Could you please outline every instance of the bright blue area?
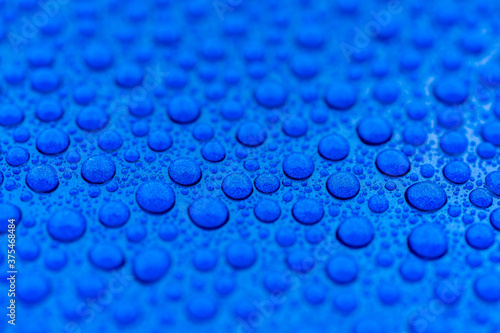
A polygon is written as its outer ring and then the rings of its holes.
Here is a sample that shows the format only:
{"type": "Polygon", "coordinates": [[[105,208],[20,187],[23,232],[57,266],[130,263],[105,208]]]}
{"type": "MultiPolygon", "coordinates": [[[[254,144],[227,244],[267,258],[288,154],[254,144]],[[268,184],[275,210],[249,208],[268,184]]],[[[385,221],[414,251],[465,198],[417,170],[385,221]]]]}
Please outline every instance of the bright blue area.
{"type": "Polygon", "coordinates": [[[480,1],[270,0],[138,0],[126,1],[0,0],[0,268],[0,300],[3,310],[0,331],[30,333],[125,332],[219,332],[224,333],[365,332],[499,332],[500,280],[500,200],[500,61],[498,45],[500,2],[480,1]],[[8,219],[16,219],[16,328],[7,323],[8,219]]]}

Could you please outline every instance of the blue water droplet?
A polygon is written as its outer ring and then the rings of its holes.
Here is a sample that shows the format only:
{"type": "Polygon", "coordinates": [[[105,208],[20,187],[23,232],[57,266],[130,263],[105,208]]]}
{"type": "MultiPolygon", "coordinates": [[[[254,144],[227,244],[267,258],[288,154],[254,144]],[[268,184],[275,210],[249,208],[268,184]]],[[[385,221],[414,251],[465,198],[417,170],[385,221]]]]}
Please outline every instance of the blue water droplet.
{"type": "Polygon", "coordinates": [[[461,161],[449,162],[444,168],[443,171],[444,176],[450,181],[457,184],[462,184],[467,182],[470,178],[471,174],[471,170],[468,164],[461,161]]]}
{"type": "Polygon", "coordinates": [[[128,109],[131,115],[140,118],[146,117],[152,114],[154,110],[154,105],[150,98],[145,98],[138,101],[130,101],[128,105],[128,109]]]}
{"type": "Polygon", "coordinates": [[[251,244],[241,241],[237,241],[229,245],[226,250],[226,260],[230,266],[236,269],[244,269],[248,268],[253,265],[256,260],[256,254],[255,250],[251,244]]]}
{"type": "Polygon", "coordinates": [[[299,180],[308,178],[313,174],[314,170],[314,163],[312,159],[307,155],[300,153],[291,153],[284,158],[283,165],[283,172],[290,178],[299,180]]]}
{"type": "Polygon", "coordinates": [[[210,298],[202,296],[203,297],[198,297],[190,301],[187,308],[189,316],[196,321],[205,321],[210,319],[216,315],[217,311],[217,306],[215,302],[210,298]]]}
{"type": "Polygon", "coordinates": [[[144,211],[155,214],[159,214],[164,213],[168,211],[174,206],[175,202],[175,194],[171,187],[166,183],[159,181],[150,181],[141,185],[138,189],[136,193],[136,199],[138,204],[144,211]]]}
{"type": "Polygon", "coordinates": [[[399,269],[401,276],[405,281],[412,282],[417,282],[423,279],[425,272],[425,266],[421,259],[411,258],[402,263],[399,269]]]}
{"type": "Polygon", "coordinates": [[[51,155],[59,154],[65,151],[69,147],[70,141],[68,135],[64,132],[60,130],[55,128],[51,128],[44,131],[39,134],[36,140],[36,146],[39,151],[44,154],[51,155]]]}
{"type": "Polygon", "coordinates": [[[293,207],[292,210],[293,217],[299,222],[303,224],[310,225],[317,223],[323,218],[324,214],[324,210],[322,205],[319,201],[312,199],[303,199],[296,202],[293,207]]]}
{"type": "Polygon", "coordinates": [[[478,145],[476,150],[479,157],[483,159],[491,159],[495,157],[496,153],[496,149],[494,145],[488,142],[483,142],[478,145]]]}
{"type": "Polygon", "coordinates": [[[162,152],[167,150],[172,146],[173,140],[171,136],[168,132],[162,131],[154,131],[149,134],[148,139],[148,147],[154,151],[162,152]]]}
{"type": "Polygon", "coordinates": [[[357,264],[350,256],[344,255],[336,255],[328,261],[326,268],[327,273],[330,279],[334,282],[338,284],[347,284],[353,282],[357,278],[358,272],[358,268],[357,264]]]}
{"type": "Polygon", "coordinates": [[[295,138],[301,137],[301,136],[305,135],[308,129],[308,125],[307,120],[302,117],[295,116],[297,117],[292,117],[285,120],[283,124],[283,132],[288,136],[295,138]]]}
{"type": "Polygon", "coordinates": [[[496,121],[486,124],[483,128],[481,134],[483,137],[484,141],[490,142],[496,146],[500,146],[500,121],[496,121]]]}
{"type": "Polygon", "coordinates": [[[78,114],[76,118],[76,124],[82,129],[86,131],[97,131],[103,129],[108,124],[109,120],[109,116],[105,110],[93,106],[89,106],[82,109],[78,114]]]}
{"type": "Polygon", "coordinates": [[[493,198],[489,192],[485,189],[484,188],[480,188],[472,191],[469,196],[471,203],[477,207],[482,208],[486,208],[491,206],[493,202],[493,198]]]}
{"type": "Polygon", "coordinates": [[[13,134],[13,138],[16,142],[21,143],[27,142],[30,138],[30,133],[28,129],[24,127],[18,127],[14,130],[13,134]]]}
{"type": "Polygon", "coordinates": [[[446,108],[448,109],[441,110],[437,115],[437,120],[440,126],[441,126],[447,129],[451,129],[456,128],[461,126],[463,122],[463,118],[462,114],[453,108],[446,108]]]}
{"type": "Polygon", "coordinates": [[[375,213],[382,213],[386,211],[389,207],[389,202],[385,196],[383,195],[376,194],[376,195],[371,196],[368,201],[368,205],[370,210],[375,213]]]}
{"type": "Polygon", "coordinates": [[[116,68],[115,76],[115,80],[118,85],[125,88],[130,88],[140,85],[144,77],[144,73],[141,67],[135,64],[123,64],[116,68]]]}
{"type": "Polygon", "coordinates": [[[35,112],[38,119],[45,122],[55,121],[61,118],[64,112],[61,105],[57,100],[49,99],[43,99],[36,105],[35,112]]]}
{"type": "Polygon", "coordinates": [[[199,106],[195,100],[189,96],[185,95],[181,95],[173,98],[170,102],[168,108],[168,115],[172,121],[181,124],[186,124],[191,123],[197,120],[200,115],[201,111],[199,106]]]}
{"type": "Polygon", "coordinates": [[[488,248],[493,245],[494,241],[494,237],[493,230],[486,224],[474,224],[468,228],[465,235],[467,243],[472,247],[476,249],[483,250],[488,248]]]}
{"type": "Polygon", "coordinates": [[[392,149],[388,149],[381,152],[377,155],[376,161],[376,165],[379,171],[389,176],[396,177],[400,177],[406,174],[410,171],[410,162],[406,155],[398,150],[392,149]]]}
{"type": "Polygon", "coordinates": [[[223,145],[216,141],[212,141],[208,142],[204,145],[203,146],[201,150],[202,157],[206,160],[210,162],[219,162],[225,159],[226,155],[226,151],[223,145]]]}
{"type": "Polygon", "coordinates": [[[29,153],[25,148],[21,147],[13,147],[8,151],[6,156],[5,158],[7,163],[11,166],[18,166],[22,165],[28,161],[30,157],[29,153]]]}
{"type": "Polygon", "coordinates": [[[113,62],[114,58],[112,52],[109,47],[104,44],[100,43],[96,43],[88,46],[84,53],[84,58],[87,66],[94,70],[103,70],[109,67],[113,62]]]}
{"type": "Polygon", "coordinates": [[[188,211],[189,216],[194,224],[201,228],[206,229],[215,229],[219,228],[224,225],[227,221],[229,217],[229,212],[225,204],[219,200],[211,198],[202,198],[195,201],[189,206],[188,211]]]}
{"type": "Polygon", "coordinates": [[[38,192],[48,193],[56,190],[59,185],[59,181],[58,179],[57,172],[52,166],[46,165],[41,165],[31,169],[26,176],[26,183],[31,190],[38,192]]]}
{"type": "Polygon", "coordinates": [[[253,147],[259,146],[259,145],[263,144],[267,137],[266,131],[259,123],[251,122],[246,122],[239,127],[237,131],[236,136],[237,140],[242,144],[246,146],[253,147]]]}
{"type": "Polygon", "coordinates": [[[143,282],[148,283],[152,283],[157,281],[163,277],[167,272],[171,264],[171,260],[167,252],[163,250],[159,249],[146,249],[141,252],[134,258],[133,265],[133,272],[137,279],[143,282]]]}
{"type": "Polygon", "coordinates": [[[82,214],[74,210],[67,209],[63,209],[58,211],[52,215],[48,222],[47,227],[48,232],[52,238],[58,241],[63,242],[74,242],[82,237],[86,230],[87,224],[86,220],[82,214]]]}
{"type": "Polygon", "coordinates": [[[252,194],[253,190],[253,186],[252,182],[245,174],[241,173],[234,173],[225,177],[222,182],[222,190],[226,196],[232,199],[237,200],[242,200],[248,198],[252,194]]]}
{"type": "Polygon", "coordinates": [[[400,92],[400,87],[398,83],[391,81],[387,80],[383,80],[380,82],[378,82],[374,89],[374,97],[381,103],[386,105],[391,104],[395,102],[399,96],[400,92]]]}
{"type": "Polygon", "coordinates": [[[124,203],[120,201],[111,201],[102,205],[99,211],[99,221],[105,226],[111,228],[115,228],[123,226],[128,220],[130,216],[130,212],[128,206],[124,203]]]}
{"type": "Polygon", "coordinates": [[[266,194],[270,194],[275,192],[279,189],[280,185],[280,183],[279,179],[275,176],[271,174],[262,174],[255,179],[255,186],[257,190],[261,192],[266,194]]]}
{"type": "Polygon", "coordinates": [[[433,259],[437,259],[445,255],[448,249],[448,241],[445,233],[442,228],[434,224],[425,224],[417,227],[412,230],[408,238],[408,245],[411,251],[421,258],[433,260],[433,259]]]}
{"type": "Polygon", "coordinates": [[[214,135],[214,132],[213,127],[207,124],[199,124],[194,127],[194,128],[192,132],[195,139],[199,141],[206,141],[211,139],[214,135]]]}
{"type": "Polygon", "coordinates": [[[491,213],[490,218],[491,225],[495,228],[500,231],[500,208],[497,208],[491,213]]]}
{"type": "Polygon", "coordinates": [[[481,299],[486,302],[498,302],[500,299],[500,276],[496,273],[488,273],[490,274],[485,274],[477,278],[474,284],[474,290],[477,296],[481,299]]]}
{"type": "Polygon", "coordinates": [[[83,179],[90,183],[97,184],[101,184],[113,178],[116,172],[116,168],[114,162],[108,157],[104,155],[97,155],[89,158],[83,163],[82,167],[81,172],[83,179]]]}
{"type": "Polygon", "coordinates": [[[195,252],[195,253],[193,257],[193,266],[198,270],[204,272],[210,271],[214,269],[216,267],[218,258],[216,254],[215,255],[212,251],[208,251],[205,249],[200,249],[195,252]]]}
{"type": "Polygon", "coordinates": [[[486,177],[486,186],[488,190],[492,193],[497,196],[500,196],[500,171],[496,171],[489,173],[486,177]]]}
{"type": "Polygon", "coordinates": [[[50,292],[50,286],[48,282],[44,277],[36,275],[31,275],[24,278],[22,283],[19,283],[17,287],[17,294],[21,302],[29,304],[35,304],[40,302],[48,296],[50,292]]]}
{"type": "Polygon", "coordinates": [[[338,228],[336,234],[340,242],[349,247],[354,248],[361,248],[366,246],[371,243],[374,237],[374,229],[371,223],[367,218],[361,217],[353,217],[341,223],[338,228]]]}
{"type": "Polygon", "coordinates": [[[341,200],[345,200],[350,199],[354,197],[359,193],[360,189],[360,185],[359,181],[357,177],[351,173],[347,172],[339,172],[332,175],[328,178],[326,186],[329,193],[334,197],[341,200]]]}
{"type": "Polygon", "coordinates": [[[442,79],[439,79],[434,87],[434,93],[437,98],[442,102],[446,104],[452,105],[459,104],[463,103],[468,97],[468,89],[465,83],[455,78],[446,78],[442,79]]]}
{"type": "Polygon", "coordinates": [[[423,120],[427,115],[428,111],[427,110],[427,106],[425,103],[418,101],[411,101],[406,105],[406,109],[408,117],[413,120],[420,121],[418,120],[423,120]]]}
{"type": "Polygon", "coordinates": [[[234,101],[226,101],[221,107],[221,114],[223,118],[230,121],[234,121],[238,120],[242,118],[244,114],[244,110],[242,106],[238,103],[234,101]]]}
{"type": "Polygon", "coordinates": [[[107,151],[111,151],[116,150],[122,146],[123,142],[123,140],[121,136],[118,132],[114,131],[104,131],[99,135],[98,140],[98,144],[100,149],[107,151]]]}
{"type": "Polygon", "coordinates": [[[418,124],[414,124],[406,127],[403,132],[403,140],[407,143],[415,146],[419,146],[425,143],[427,139],[427,134],[426,129],[422,126],[418,124]]]}
{"type": "Polygon", "coordinates": [[[124,256],[119,247],[115,245],[111,244],[97,244],[90,250],[89,254],[89,258],[92,263],[97,267],[104,270],[113,270],[118,268],[122,266],[125,261],[124,256]]]}
{"type": "Polygon", "coordinates": [[[171,179],[178,184],[186,186],[190,186],[194,185],[200,181],[202,176],[201,169],[197,162],[189,158],[178,158],[169,165],[168,172],[171,179]]]}
{"type": "Polygon", "coordinates": [[[31,85],[32,89],[41,93],[49,93],[55,91],[59,87],[60,83],[60,79],[56,71],[52,69],[46,68],[42,68],[36,70],[32,72],[31,79],[31,85]]]}
{"type": "Polygon", "coordinates": [[[274,200],[267,199],[263,199],[256,204],[254,208],[254,213],[257,219],[263,222],[267,223],[271,223],[275,221],[280,217],[281,213],[281,209],[278,203],[274,200]]]}
{"type": "Polygon", "coordinates": [[[356,103],[357,99],[357,94],[355,90],[351,85],[344,83],[336,83],[328,86],[325,96],[325,100],[328,106],[334,109],[341,110],[345,110],[350,108],[356,103]]]}
{"type": "Polygon", "coordinates": [[[468,145],[468,141],[467,137],[463,134],[459,132],[446,132],[440,139],[440,146],[443,151],[447,154],[452,155],[457,155],[461,154],[466,151],[468,145]]]}
{"type": "Polygon", "coordinates": [[[254,96],[258,103],[267,108],[275,108],[280,106],[284,104],[287,98],[287,92],[283,86],[275,82],[271,82],[267,81],[260,84],[255,91],[254,96]]]}
{"type": "Polygon", "coordinates": [[[6,233],[9,229],[8,227],[10,223],[9,222],[10,219],[14,219],[14,225],[16,225],[17,226],[20,221],[22,217],[22,213],[19,207],[10,203],[0,203],[0,233],[6,233]]]}
{"type": "Polygon", "coordinates": [[[321,139],[318,146],[318,153],[323,157],[329,160],[335,161],[339,161],[344,159],[348,156],[350,149],[349,144],[345,138],[339,135],[335,134],[331,134],[321,139]]]}
{"type": "Polygon", "coordinates": [[[430,181],[427,181],[414,184],[407,189],[405,193],[405,197],[408,203],[413,207],[420,210],[425,211],[433,211],[441,209],[445,205],[447,201],[447,196],[444,190],[440,186],[435,183],[430,181]]]}
{"type": "Polygon", "coordinates": [[[381,117],[367,117],[362,119],[359,123],[357,127],[357,132],[362,142],[368,145],[380,145],[390,140],[392,136],[393,131],[392,127],[388,121],[381,117]]]}

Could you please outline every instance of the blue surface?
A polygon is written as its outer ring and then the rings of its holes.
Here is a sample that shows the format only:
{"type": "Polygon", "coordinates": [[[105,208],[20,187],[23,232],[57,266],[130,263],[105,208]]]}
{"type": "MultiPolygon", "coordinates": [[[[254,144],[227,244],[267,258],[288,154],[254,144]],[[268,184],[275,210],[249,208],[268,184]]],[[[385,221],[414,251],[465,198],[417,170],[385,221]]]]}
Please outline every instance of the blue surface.
{"type": "Polygon", "coordinates": [[[500,2],[491,0],[404,1],[366,0],[183,0],[72,0],[0,0],[0,220],[1,244],[0,297],[3,309],[0,331],[32,333],[127,332],[306,333],[317,332],[396,333],[500,332],[500,74],[500,2]],[[8,325],[8,221],[16,218],[16,327],[8,325]]]}

